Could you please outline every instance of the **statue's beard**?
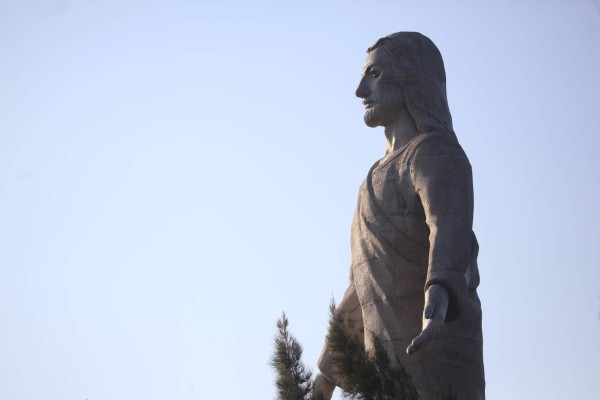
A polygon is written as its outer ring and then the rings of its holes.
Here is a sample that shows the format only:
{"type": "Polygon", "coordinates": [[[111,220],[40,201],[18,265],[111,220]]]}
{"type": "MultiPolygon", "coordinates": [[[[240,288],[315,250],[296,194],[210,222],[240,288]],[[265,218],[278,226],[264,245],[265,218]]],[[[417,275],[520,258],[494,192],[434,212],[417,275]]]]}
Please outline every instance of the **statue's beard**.
{"type": "Polygon", "coordinates": [[[400,108],[403,107],[403,97],[400,90],[393,90],[388,93],[377,98],[371,97],[368,99],[373,101],[373,105],[365,110],[364,118],[365,124],[370,127],[385,126],[393,122],[394,119],[398,116],[400,108]]]}

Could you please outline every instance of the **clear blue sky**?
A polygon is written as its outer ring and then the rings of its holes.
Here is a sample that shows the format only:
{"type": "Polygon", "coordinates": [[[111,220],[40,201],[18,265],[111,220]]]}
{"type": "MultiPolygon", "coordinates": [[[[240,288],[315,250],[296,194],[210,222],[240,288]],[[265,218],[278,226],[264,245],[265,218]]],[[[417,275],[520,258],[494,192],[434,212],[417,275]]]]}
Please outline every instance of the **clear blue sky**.
{"type": "Polygon", "coordinates": [[[446,62],[449,102],[457,134],[473,165],[476,200],[475,229],[480,242],[481,296],[484,309],[485,360],[489,399],[592,399],[600,396],[600,3],[589,0],[508,1],[384,1],[0,0],[0,400],[273,399],[273,375],[268,365],[277,318],[286,310],[294,333],[305,346],[305,362],[314,368],[325,335],[330,297],[340,298],[348,282],[350,225],[358,188],[372,163],[384,154],[383,131],[363,125],[361,104],[353,95],[368,46],[381,36],[400,30],[421,31],[438,44],[446,62]]]}

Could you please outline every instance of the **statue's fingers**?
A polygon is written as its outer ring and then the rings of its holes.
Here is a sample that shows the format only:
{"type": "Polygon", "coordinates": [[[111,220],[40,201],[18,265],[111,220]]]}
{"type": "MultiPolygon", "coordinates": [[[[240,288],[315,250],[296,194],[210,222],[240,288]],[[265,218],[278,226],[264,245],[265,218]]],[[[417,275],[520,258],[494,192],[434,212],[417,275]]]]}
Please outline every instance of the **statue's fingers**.
{"type": "Polygon", "coordinates": [[[423,331],[420,335],[415,338],[407,348],[407,353],[408,355],[412,354],[417,351],[424,345],[429,341],[429,339],[425,333],[425,331],[423,331]]]}
{"type": "Polygon", "coordinates": [[[432,324],[428,324],[416,338],[412,342],[407,349],[407,354],[411,354],[418,350],[430,341],[433,333],[430,328],[432,324]]]}
{"type": "Polygon", "coordinates": [[[423,329],[421,333],[417,336],[407,348],[407,354],[411,354],[418,350],[424,346],[429,343],[435,334],[440,328],[443,323],[443,318],[440,313],[436,313],[429,321],[423,329]]]}
{"type": "Polygon", "coordinates": [[[425,319],[431,319],[432,315],[433,316],[436,309],[436,303],[434,302],[428,301],[424,308],[423,315],[425,319]]]}

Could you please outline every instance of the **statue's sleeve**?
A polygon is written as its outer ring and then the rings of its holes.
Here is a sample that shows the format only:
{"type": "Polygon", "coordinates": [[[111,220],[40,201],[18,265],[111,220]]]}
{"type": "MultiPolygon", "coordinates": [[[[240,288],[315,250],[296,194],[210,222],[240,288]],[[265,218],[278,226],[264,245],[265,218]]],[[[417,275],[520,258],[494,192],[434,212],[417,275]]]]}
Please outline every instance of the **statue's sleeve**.
{"type": "Polygon", "coordinates": [[[468,294],[468,269],[472,254],[472,245],[473,191],[471,166],[460,145],[452,138],[439,138],[427,140],[420,144],[412,159],[410,168],[412,181],[423,206],[430,233],[429,238],[429,261],[425,289],[434,284],[442,285],[447,289],[449,296],[449,305],[445,321],[451,321],[459,317],[462,305],[468,294]]]}

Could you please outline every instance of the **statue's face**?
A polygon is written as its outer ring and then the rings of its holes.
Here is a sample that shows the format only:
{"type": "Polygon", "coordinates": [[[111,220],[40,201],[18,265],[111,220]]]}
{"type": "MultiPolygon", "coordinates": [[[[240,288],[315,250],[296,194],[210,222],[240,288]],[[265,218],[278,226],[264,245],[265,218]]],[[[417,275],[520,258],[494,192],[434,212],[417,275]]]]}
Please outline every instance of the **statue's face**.
{"type": "Polygon", "coordinates": [[[389,58],[384,52],[380,52],[380,47],[368,53],[366,62],[362,72],[362,78],[356,91],[356,96],[362,98],[365,109],[364,120],[367,126],[371,127],[382,126],[386,126],[394,121],[398,116],[402,107],[404,107],[404,101],[401,87],[399,85],[397,80],[389,58]]]}

